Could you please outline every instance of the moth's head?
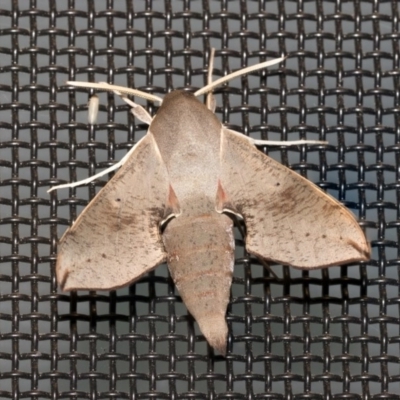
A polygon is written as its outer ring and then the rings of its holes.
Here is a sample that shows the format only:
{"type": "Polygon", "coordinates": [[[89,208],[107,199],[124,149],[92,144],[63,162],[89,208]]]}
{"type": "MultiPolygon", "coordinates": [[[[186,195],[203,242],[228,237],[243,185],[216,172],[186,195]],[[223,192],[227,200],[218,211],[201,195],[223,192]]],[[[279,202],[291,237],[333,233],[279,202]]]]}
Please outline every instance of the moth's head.
{"type": "Polygon", "coordinates": [[[180,109],[186,105],[197,104],[199,103],[199,99],[196,98],[193,93],[183,90],[174,90],[166,95],[163,99],[161,106],[162,107],[175,107],[180,109]]]}

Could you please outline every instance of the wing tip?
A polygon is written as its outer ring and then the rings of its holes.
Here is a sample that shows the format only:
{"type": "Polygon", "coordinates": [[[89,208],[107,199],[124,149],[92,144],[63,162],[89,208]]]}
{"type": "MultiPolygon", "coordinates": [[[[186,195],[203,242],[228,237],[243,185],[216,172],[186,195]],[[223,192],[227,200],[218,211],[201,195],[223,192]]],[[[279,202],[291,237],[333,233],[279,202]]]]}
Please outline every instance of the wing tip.
{"type": "Polygon", "coordinates": [[[348,245],[354,249],[358,252],[360,256],[359,260],[354,260],[357,261],[367,261],[370,259],[371,253],[371,249],[370,245],[364,237],[363,243],[359,244],[358,242],[351,239],[347,240],[348,245]]]}
{"type": "Polygon", "coordinates": [[[104,275],[99,271],[91,269],[87,269],[79,273],[76,268],[76,265],[81,265],[83,268],[83,259],[78,262],[72,262],[66,266],[62,266],[61,259],[57,260],[56,269],[56,275],[58,284],[62,291],[84,290],[97,291],[105,291],[116,290],[130,285],[136,282],[149,272],[155,268],[160,264],[166,261],[166,254],[163,250],[153,265],[137,273],[128,275],[123,270],[111,275],[109,274],[104,275]]]}
{"type": "Polygon", "coordinates": [[[70,275],[70,270],[67,266],[63,266],[62,263],[62,252],[60,248],[58,255],[56,263],[56,267],[55,269],[57,282],[62,291],[66,291],[70,290],[67,285],[68,279],[70,275]]]}
{"type": "Polygon", "coordinates": [[[342,245],[342,251],[337,251],[333,257],[331,252],[328,251],[329,257],[321,257],[320,260],[314,260],[314,263],[310,263],[310,258],[306,257],[302,257],[302,259],[297,258],[292,255],[292,257],[286,259],[283,257],[274,257],[263,255],[259,252],[255,250],[255,247],[249,246],[249,243],[246,239],[246,250],[260,259],[273,261],[275,263],[283,265],[288,265],[297,269],[308,270],[321,269],[330,267],[369,261],[371,257],[371,248],[369,243],[363,235],[361,243],[351,239],[347,239],[342,245]]]}
{"type": "Polygon", "coordinates": [[[69,275],[69,271],[64,271],[62,272],[57,274],[57,280],[61,290],[65,291],[72,290],[67,287],[67,282],[69,275]]]}

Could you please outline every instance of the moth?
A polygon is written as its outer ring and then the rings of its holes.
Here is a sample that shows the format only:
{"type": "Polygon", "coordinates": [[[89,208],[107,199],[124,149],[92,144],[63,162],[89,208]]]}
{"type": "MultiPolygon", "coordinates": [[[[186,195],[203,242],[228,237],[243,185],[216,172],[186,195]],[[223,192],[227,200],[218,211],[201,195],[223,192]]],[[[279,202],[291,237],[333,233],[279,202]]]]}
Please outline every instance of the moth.
{"type": "Polygon", "coordinates": [[[66,82],[70,85],[112,91],[130,105],[135,116],[149,125],[147,133],[127,154],[121,161],[111,168],[83,181],[56,187],[72,187],[86,183],[119,167],[119,171],[95,197],[61,238],[58,249],[56,272],[59,284],[63,290],[110,290],[131,284],[163,262],[167,262],[171,275],[184,303],[197,322],[208,343],[221,354],[225,354],[228,330],[225,318],[232,280],[234,261],[234,243],[232,214],[243,218],[246,228],[246,250],[259,258],[308,270],[370,259],[370,247],[354,216],[343,205],[301,176],[265,155],[255,147],[256,141],[224,127],[214,114],[215,102],[211,93],[214,87],[234,77],[284,61],[280,58],[243,69],[213,82],[211,78],[212,60],[208,77],[208,85],[194,93],[177,90],[166,95],[164,99],[144,92],[104,83],[66,82]],[[136,95],[162,103],[154,118],[141,106],[128,99],[127,95],[136,95]],[[195,98],[208,92],[206,105],[195,98]]]}

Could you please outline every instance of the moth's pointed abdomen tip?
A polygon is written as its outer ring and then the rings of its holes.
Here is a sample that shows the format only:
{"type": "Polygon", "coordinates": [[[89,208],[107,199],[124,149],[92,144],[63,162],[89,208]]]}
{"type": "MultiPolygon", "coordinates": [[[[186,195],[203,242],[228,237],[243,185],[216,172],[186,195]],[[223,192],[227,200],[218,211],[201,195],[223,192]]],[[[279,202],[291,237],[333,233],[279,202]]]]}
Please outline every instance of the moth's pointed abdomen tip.
{"type": "Polygon", "coordinates": [[[228,329],[225,319],[225,315],[224,317],[219,316],[216,318],[207,318],[207,320],[202,323],[198,321],[200,328],[208,343],[212,347],[222,355],[225,356],[226,354],[226,345],[227,341],[228,329]]]}
{"type": "Polygon", "coordinates": [[[214,334],[212,338],[206,338],[211,347],[213,347],[217,352],[223,356],[227,355],[226,354],[227,335],[222,335],[220,334],[219,336],[215,336],[214,334]]]}
{"type": "Polygon", "coordinates": [[[223,357],[226,357],[226,340],[222,345],[218,347],[214,347],[214,349],[218,351],[223,357]]]}

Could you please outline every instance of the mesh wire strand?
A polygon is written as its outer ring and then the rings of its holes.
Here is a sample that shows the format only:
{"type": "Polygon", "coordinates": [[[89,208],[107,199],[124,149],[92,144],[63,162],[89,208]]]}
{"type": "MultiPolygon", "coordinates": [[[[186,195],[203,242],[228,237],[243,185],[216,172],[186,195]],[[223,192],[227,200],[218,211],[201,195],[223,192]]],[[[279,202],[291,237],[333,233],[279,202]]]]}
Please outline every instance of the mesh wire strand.
{"type": "MultiPolygon", "coordinates": [[[[397,1],[68,1],[9,1],[0,4],[0,128],[0,398],[46,398],[95,399],[99,398],[162,399],[263,399],[400,398],[398,229],[399,213],[399,13],[397,1]],[[284,68],[275,68],[238,79],[217,90],[217,116],[228,126],[256,138],[291,140],[301,138],[329,140],[329,146],[260,149],[327,190],[355,213],[372,244],[373,254],[370,263],[305,272],[277,265],[272,276],[258,260],[248,257],[238,234],[232,299],[227,316],[230,330],[227,358],[213,354],[180,299],[164,265],[130,287],[112,292],[61,292],[57,287],[54,270],[58,239],[107,179],[76,189],[47,194],[46,189],[55,184],[82,179],[114,163],[145,134],[146,127],[129,115],[127,106],[109,94],[102,94],[98,124],[87,125],[87,100],[92,92],[65,87],[65,80],[109,81],[162,95],[179,86],[194,89],[204,86],[210,48],[216,47],[215,78],[242,67],[280,55],[288,55],[284,68]]],[[[146,104],[151,114],[157,110],[152,104],[146,104]]]]}

